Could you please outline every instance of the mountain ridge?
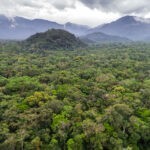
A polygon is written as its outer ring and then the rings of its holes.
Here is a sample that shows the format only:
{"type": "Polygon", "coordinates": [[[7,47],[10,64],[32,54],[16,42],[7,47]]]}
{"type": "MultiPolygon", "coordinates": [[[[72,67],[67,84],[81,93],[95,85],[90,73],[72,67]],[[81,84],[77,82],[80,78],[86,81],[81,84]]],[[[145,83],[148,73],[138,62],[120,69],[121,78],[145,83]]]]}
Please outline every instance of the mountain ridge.
{"type": "Polygon", "coordinates": [[[68,22],[64,24],[60,24],[56,22],[42,19],[28,19],[21,17],[16,16],[16,17],[11,18],[4,15],[0,15],[0,39],[9,40],[23,40],[39,32],[44,32],[48,30],[53,28],[56,29],[62,29],[70,32],[78,37],[87,35],[93,33],[101,32],[108,35],[115,36],[123,37],[135,41],[145,41],[145,39],[149,38],[150,32],[150,19],[145,19],[140,17],[134,16],[125,16],[118,19],[112,22],[103,24],[92,28],[86,25],[82,25],[69,22],[68,22]]]}
{"type": "Polygon", "coordinates": [[[67,23],[65,24],[60,24],[56,22],[42,19],[28,19],[21,17],[15,16],[17,17],[10,18],[3,15],[0,15],[0,39],[20,40],[23,40],[29,37],[34,34],[38,33],[39,32],[44,32],[48,30],[49,29],[53,29],[51,28],[58,29],[64,29],[76,35],[77,36],[81,36],[79,35],[84,33],[83,32],[85,33],[89,28],[90,27],[82,25],[71,23],[70,22],[69,27],[67,23]],[[70,25],[73,26],[73,30],[70,26],[70,25]]]}
{"type": "Polygon", "coordinates": [[[110,35],[100,32],[93,32],[95,33],[91,33],[84,36],[81,36],[80,38],[83,42],[88,43],[94,44],[109,43],[122,43],[133,42],[127,38],[122,37],[118,36],[110,35]]]}
{"type": "MultiPolygon", "coordinates": [[[[148,35],[149,37],[150,31],[150,23],[142,21],[143,19],[140,18],[135,16],[125,16],[123,17],[118,19],[110,23],[103,25],[103,26],[96,29],[96,28],[91,29],[90,33],[91,32],[102,32],[106,34],[119,36],[128,38],[135,41],[140,41],[144,40],[148,35]]],[[[147,20],[149,20],[148,18],[147,20]]]]}

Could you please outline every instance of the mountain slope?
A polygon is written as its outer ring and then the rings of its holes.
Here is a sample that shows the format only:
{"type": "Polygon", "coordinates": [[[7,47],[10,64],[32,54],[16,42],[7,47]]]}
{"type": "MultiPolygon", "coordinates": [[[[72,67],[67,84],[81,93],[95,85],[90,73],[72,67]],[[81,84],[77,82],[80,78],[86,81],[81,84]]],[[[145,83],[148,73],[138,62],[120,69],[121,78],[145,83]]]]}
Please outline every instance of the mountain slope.
{"type": "Polygon", "coordinates": [[[136,41],[145,41],[145,39],[149,39],[150,31],[150,19],[145,19],[133,16],[126,16],[119,19],[110,23],[101,25],[91,29],[91,28],[87,26],[70,23],[69,22],[65,24],[59,24],[55,22],[50,21],[41,19],[36,19],[32,20],[20,17],[9,18],[3,15],[0,15],[0,39],[22,40],[27,38],[32,35],[39,32],[44,32],[48,30],[53,28],[56,29],[63,29],[68,31],[78,36],[86,35],[87,34],[101,32],[110,35],[124,37],[136,41]]]}
{"type": "Polygon", "coordinates": [[[83,43],[77,38],[72,34],[64,30],[58,29],[52,29],[42,33],[38,33],[30,37],[26,40],[24,42],[24,47],[33,51],[42,50],[56,50],[54,49],[67,50],[65,49],[71,50],[76,48],[85,46],[85,44],[83,43]]]}
{"type": "Polygon", "coordinates": [[[10,39],[15,40],[13,39],[20,40],[25,39],[34,34],[38,32],[43,32],[49,29],[54,28],[63,28],[63,26],[54,22],[46,21],[47,20],[37,19],[31,20],[20,17],[8,18],[5,16],[1,15],[0,18],[0,39],[10,39]]]}
{"type": "Polygon", "coordinates": [[[102,25],[104,26],[94,28],[89,31],[90,32],[101,32],[112,35],[115,35],[128,38],[134,40],[142,40],[149,36],[150,32],[150,21],[149,19],[145,19],[133,16],[126,16],[108,24],[102,25]]]}
{"type": "Polygon", "coordinates": [[[25,39],[34,34],[40,32],[44,32],[48,30],[49,29],[53,29],[51,28],[58,29],[63,29],[67,30],[76,35],[80,35],[85,32],[85,31],[89,29],[87,26],[80,25],[69,23],[68,25],[68,23],[64,25],[63,24],[59,24],[55,22],[50,21],[41,19],[36,19],[32,20],[21,17],[19,17],[9,18],[3,15],[0,15],[0,39],[6,39],[17,40],[21,40],[25,39]]]}
{"type": "Polygon", "coordinates": [[[117,36],[108,35],[101,32],[98,32],[94,33],[88,34],[79,38],[81,39],[81,40],[87,43],[98,43],[96,44],[100,43],[104,43],[117,42],[117,43],[120,42],[131,42],[131,40],[129,40],[129,39],[117,36]]]}

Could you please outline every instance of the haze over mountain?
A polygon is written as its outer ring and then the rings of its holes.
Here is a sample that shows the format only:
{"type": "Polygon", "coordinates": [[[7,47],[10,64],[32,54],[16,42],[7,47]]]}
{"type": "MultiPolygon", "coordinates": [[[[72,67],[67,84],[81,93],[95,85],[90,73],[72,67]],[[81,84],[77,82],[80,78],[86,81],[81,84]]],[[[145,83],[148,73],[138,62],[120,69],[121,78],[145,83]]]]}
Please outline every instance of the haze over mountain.
{"type": "Polygon", "coordinates": [[[87,32],[90,28],[89,26],[85,25],[74,24],[69,22],[64,25],[64,29],[72,33],[73,33],[78,36],[86,34],[87,32]]]}
{"type": "MultiPolygon", "coordinates": [[[[61,24],[54,22],[46,20],[40,19],[36,19],[32,20],[20,17],[9,18],[3,15],[0,15],[0,39],[1,39],[22,40],[27,38],[32,35],[36,33],[48,31],[46,30],[54,28],[55,29],[63,29],[68,31],[76,35],[77,36],[83,36],[93,33],[100,33],[98,32],[104,33],[108,35],[117,36],[133,40],[134,41],[149,41],[150,29],[150,19],[145,19],[134,16],[125,16],[117,20],[107,24],[101,25],[98,26],[94,28],[90,28],[89,26],[83,25],[74,24],[69,22],[65,24],[61,24]]],[[[95,35],[97,34],[93,34],[92,37],[95,35]]]]}
{"type": "Polygon", "coordinates": [[[101,32],[93,32],[95,33],[91,33],[84,36],[81,36],[80,38],[83,42],[88,43],[94,44],[95,42],[95,44],[106,43],[117,43],[122,42],[120,43],[126,42],[130,42],[132,41],[128,39],[123,37],[111,35],[105,34],[101,32]]]}
{"type": "Polygon", "coordinates": [[[20,17],[9,18],[3,15],[0,15],[0,39],[6,39],[17,40],[21,40],[25,39],[34,34],[40,32],[44,32],[48,30],[49,29],[53,29],[51,28],[58,29],[64,29],[69,31],[74,34],[78,36],[86,32],[89,28],[88,26],[79,25],[71,23],[67,23],[63,25],[64,24],[59,24],[55,22],[50,21],[41,19],[36,19],[32,20],[20,17]]]}
{"type": "Polygon", "coordinates": [[[145,40],[148,36],[149,38],[150,32],[150,19],[145,19],[134,16],[125,16],[113,22],[94,28],[88,31],[91,33],[96,32],[102,32],[107,34],[119,36],[128,38],[135,41],[140,40],[138,41],[145,40]]]}

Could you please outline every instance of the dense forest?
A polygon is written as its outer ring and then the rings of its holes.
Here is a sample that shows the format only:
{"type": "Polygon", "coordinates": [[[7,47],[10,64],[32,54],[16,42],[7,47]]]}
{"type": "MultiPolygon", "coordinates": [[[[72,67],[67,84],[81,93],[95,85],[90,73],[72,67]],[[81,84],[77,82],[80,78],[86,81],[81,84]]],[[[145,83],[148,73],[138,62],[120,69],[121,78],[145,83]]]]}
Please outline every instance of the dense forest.
{"type": "Polygon", "coordinates": [[[32,52],[39,51],[47,49],[52,50],[71,50],[76,49],[74,48],[84,47],[87,45],[84,43],[78,38],[73,34],[70,33],[70,32],[60,29],[52,29],[45,32],[39,33],[37,33],[31,36],[22,42],[21,43],[22,46],[24,50],[32,52]]]}
{"type": "Polygon", "coordinates": [[[150,150],[150,58],[150,45],[141,43],[137,44],[102,44],[101,46],[77,49],[73,50],[58,50],[28,51],[22,50],[21,45],[14,42],[1,42],[0,45],[0,150],[150,150]]]}

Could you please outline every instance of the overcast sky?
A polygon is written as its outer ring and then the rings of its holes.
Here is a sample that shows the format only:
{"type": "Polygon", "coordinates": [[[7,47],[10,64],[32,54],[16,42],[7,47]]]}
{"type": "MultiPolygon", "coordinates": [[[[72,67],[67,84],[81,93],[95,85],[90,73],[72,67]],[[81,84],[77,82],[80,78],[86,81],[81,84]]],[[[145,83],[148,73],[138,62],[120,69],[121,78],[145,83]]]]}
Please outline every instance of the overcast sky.
{"type": "Polygon", "coordinates": [[[94,26],[113,21],[113,20],[117,19],[122,16],[127,15],[135,15],[146,18],[150,18],[150,0],[0,0],[0,14],[4,14],[10,16],[20,16],[32,19],[35,18],[40,18],[58,22],[59,23],[74,22],[72,23],[85,24],[90,26],[94,26]]]}

